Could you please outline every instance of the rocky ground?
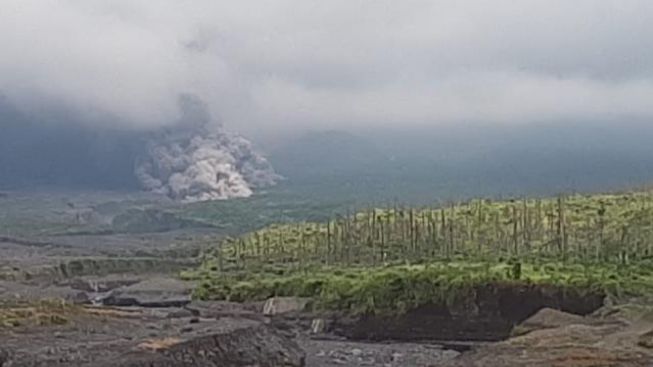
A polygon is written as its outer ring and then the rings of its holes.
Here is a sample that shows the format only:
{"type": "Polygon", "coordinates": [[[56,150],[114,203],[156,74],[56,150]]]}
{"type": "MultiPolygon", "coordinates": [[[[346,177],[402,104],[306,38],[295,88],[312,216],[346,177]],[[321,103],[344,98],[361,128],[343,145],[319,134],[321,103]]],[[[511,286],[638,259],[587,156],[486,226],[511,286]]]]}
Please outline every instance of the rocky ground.
{"type": "MultiPolygon", "coordinates": [[[[266,304],[245,304],[191,301],[192,284],[181,280],[176,276],[181,269],[195,266],[197,249],[221,236],[213,230],[197,229],[150,234],[19,234],[0,228],[0,367],[117,366],[135,367],[212,366],[316,366],[376,366],[381,367],[404,366],[551,366],[564,367],[653,366],[653,301],[637,300],[620,305],[606,305],[586,318],[545,308],[512,329],[512,336],[499,342],[476,342],[411,340],[411,334],[437,335],[439,321],[428,308],[411,321],[418,330],[398,319],[374,319],[375,334],[385,336],[383,341],[346,340],[332,325],[342,326],[342,320],[329,319],[334,315],[316,315],[302,311],[303,300],[274,300],[266,304]]],[[[78,204],[61,213],[79,221],[78,204]]],[[[483,330],[484,335],[508,335],[511,324],[506,330],[483,330]]],[[[457,322],[448,322],[446,335],[455,335],[457,322]]],[[[8,223],[7,214],[0,211],[0,223],[8,223]]],[[[485,322],[486,327],[499,323],[505,329],[505,323],[485,322]]],[[[458,327],[468,333],[471,324],[458,327]]],[[[368,319],[362,330],[371,330],[368,319]]],[[[31,217],[41,213],[25,211],[31,217]]],[[[24,206],[32,208],[31,200],[24,206]]]]}
{"type": "Polygon", "coordinates": [[[0,341],[5,359],[1,366],[44,366],[183,366],[304,366],[305,355],[296,342],[281,335],[273,329],[259,321],[237,318],[206,319],[187,315],[174,310],[157,311],[98,308],[84,308],[69,316],[65,325],[49,326],[38,325],[16,328],[1,334],[0,341]]]}
{"type": "MultiPolygon", "coordinates": [[[[312,336],[307,325],[276,316],[295,309],[284,310],[282,305],[264,314],[264,304],[237,304],[221,302],[191,302],[192,283],[177,278],[178,270],[193,265],[188,258],[168,256],[180,244],[189,243],[199,235],[194,232],[155,234],[0,238],[0,309],[15,309],[9,322],[0,315],[0,367],[55,366],[273,366],[415,366],[438,365],[457,356],[458,352],[448,350],[437,344],[393,343],[368,343],[343,340],[326,333],[312,336]],[[75,305],[63,311],[50,312],[51,304],[40,305],[45,300],[62,300],[75,305]],[[21,319],[14,323],[16,314],[21,319]]],[[[203,232],[204,239],[213,235],[203,232]]]]}
{"type": "Polygon", "coordinates": [[[546,366],[569,367],[602,366],[653,366],[653,350],[650,343],[653,335],[653,319],[648,306],[639,307],[632,304],[616,307],[606,307],[591,317],[581,318],[551,310],[544,310],[523,323],[517,330],[519,335],[504,341],[477,348],[452,361],[451,366],[525,366],[546,366]]]}
{"type": "Polygon", "coordinates": [[[645,304],[607,307],[588,317],[583,317],[545,308],[515,328],[513,337],[501,342],[467,345],[471,349],[460,353],[440,343],[375,342],[371,343],[339,339],[327,332],[314,333],[286,314],[265,315],[263,304],[241,304],[222,302],[190,302],[182,306],[152,307],[69,306],[50,315],[47,307],[34,307],[34,319],[25,318],[18,326],[0,326],[0,367],[30,366],[158,366],[319,366],[447,366],[452,367],[475,366],[548,366],[571,367],[604,366],[653,366],[653,315],[645,304]]]}
{"type": "Polygon", "coordinates": [[[299,344],[306,353],[307,366],[325,367],[336,366],[377,366],[381,367],[400,366],[439,366],[457,357],[460,353],[444,348],[437,344],[389,343],[365,343],[346,341],[329,341],[304,338],[299,340],[299,344]]]}
{"type": "Polygon", "coordinates": [[[280,328],[273,325],[269,317],[263,315],[261,305],[244,305],[219,302],[198,302],[179,307],[152,308],[140,307],[77,306],[57,314],[60,321],[44,324],[42,316],[47,316],[48,309],[39,309],[40,315],[35,322],[24,320],[22,325],[2,329],[0,336],[0,367],[26,366],[227,366],[434,366],[456,357],[458,353],[437,345],[402,343],[365,343],[326,339],[325,335],[313,336],[306,331],[291,327],[280,328]]]}

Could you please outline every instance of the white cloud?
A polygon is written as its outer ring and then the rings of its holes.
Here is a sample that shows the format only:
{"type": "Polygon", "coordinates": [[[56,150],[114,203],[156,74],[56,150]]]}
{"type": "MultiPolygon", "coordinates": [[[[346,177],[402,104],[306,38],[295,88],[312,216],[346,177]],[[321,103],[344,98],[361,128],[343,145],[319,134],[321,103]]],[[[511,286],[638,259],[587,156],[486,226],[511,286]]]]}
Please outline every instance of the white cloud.
{"type": "Polygon", "coordinates": [[[176,100],[178,93],[197,93],[231,129],[259,133],[287,128],[441,124],[472,121],[479,123],[524,123],[551,120],[588,120],[615,117],[653,117],[653,48],[649,47],[653,30],[653,2],[646,0],[494,0],[404,1],[342,0],[320,1],[290,0],[247,1],[173,0],[3,0],[0,13],[0,91],[25,110],[54,103],[79,111],[92,124],[97,113],[116,115],[116,124],[147,128],[172,122],[178,114],[176,100]]]}

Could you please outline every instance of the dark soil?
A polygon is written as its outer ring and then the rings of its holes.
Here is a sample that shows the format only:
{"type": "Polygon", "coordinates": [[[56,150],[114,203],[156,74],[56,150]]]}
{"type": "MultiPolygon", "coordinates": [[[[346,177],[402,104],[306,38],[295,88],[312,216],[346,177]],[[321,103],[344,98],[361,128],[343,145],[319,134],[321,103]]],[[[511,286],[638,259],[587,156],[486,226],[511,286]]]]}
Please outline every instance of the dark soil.
{"type": "Polygon", "coordinates": [[[552,287],[503,285],[489,286],[475,289],[471,298],[455,300],[451,303],[442,303],[425,305],[398,316],[369,315],[356,318],[340,318],[333,321],[333,332],[353,340],[440,341],[498,341],[508,338],[514,326],[522,322],[542,308],[551,308],[579,315],[588,315],[603,306],[604,295],[600,293],[552,287]]]}
{"type": "Polygon", "coordinates": [[[118,309],[98,308],[87,309],[71,319],[68,324],[55,327],[29,327],[3,331],[0,335],[0,344],[8,356],[2,367],[43,367],[72,366],[118,367],[219,366],[239,366],[256,365],[264,367],[287,366],[303,366],[305,357],[303,352],[294,341],[281,335],[273,329],[263,323],[251,320],[226,318],[217,319],[199,319],[191,317],[169,318],[171,310],[118,309]]]}

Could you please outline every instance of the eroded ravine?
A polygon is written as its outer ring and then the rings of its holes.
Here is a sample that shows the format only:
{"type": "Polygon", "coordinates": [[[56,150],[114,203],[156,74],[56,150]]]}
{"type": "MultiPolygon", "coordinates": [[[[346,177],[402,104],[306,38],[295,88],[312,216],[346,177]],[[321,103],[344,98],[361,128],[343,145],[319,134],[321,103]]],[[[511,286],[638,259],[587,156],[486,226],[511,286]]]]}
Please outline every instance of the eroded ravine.
{"type": "Polygon", "coordinates": [[[578,315],[588,315],[603,306],[605,295],[601,292],[578,288],[564,288],[552,286],[513,284],[477,286],[465,297],[443,302],[426,304],[399,315],[365,315],[358,317],[344,317],[333,319],[333,332],[354,340],[439,341],[497,341],[506,339],[514,327],[543,308],[551,308],[578,315]]]}

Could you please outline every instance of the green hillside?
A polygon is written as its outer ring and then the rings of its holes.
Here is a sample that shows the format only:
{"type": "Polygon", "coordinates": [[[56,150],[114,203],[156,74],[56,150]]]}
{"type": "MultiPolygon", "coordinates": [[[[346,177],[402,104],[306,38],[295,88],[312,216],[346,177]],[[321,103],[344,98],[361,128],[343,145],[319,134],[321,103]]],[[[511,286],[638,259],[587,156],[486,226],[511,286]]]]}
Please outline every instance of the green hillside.
{"type": "Polygon", "coordinates": [[[453,284],[466,285],[472,288],[486,283],[515,282],[580,287],[584,289],[599,288],[607,293],[643,294],[653,285],[653,193],[647,192],[501,201],[477,200],[435,208],[409,208],[403,207],[373,208],[353,214],[344,214],[323,223],[306,223],[274,225],[238,238],[226,240],[205,256],[202,267],[188,276],[200,279],[202,283],[197,292],[197,297],[239,300],[259,299],[274,295],[299,295],[316,297],[323,307],[359,310],[405,308],[406,304],[413,306],[449,294],[453,284]],[[378,302],[390,296],[392,304],[378,302]]]}

